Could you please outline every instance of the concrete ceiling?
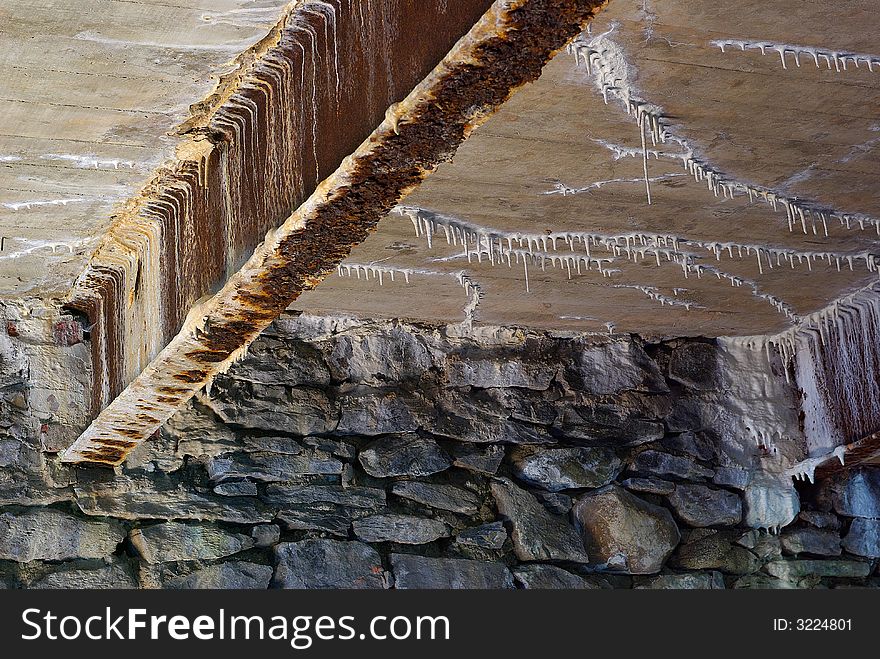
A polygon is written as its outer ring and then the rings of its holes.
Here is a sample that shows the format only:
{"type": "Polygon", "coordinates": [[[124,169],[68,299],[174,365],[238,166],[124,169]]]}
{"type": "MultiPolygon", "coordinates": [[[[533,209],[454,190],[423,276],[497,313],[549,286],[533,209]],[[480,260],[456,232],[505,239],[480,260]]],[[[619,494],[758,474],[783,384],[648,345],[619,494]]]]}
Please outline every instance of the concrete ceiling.
{"type": "Polygon", "coordinates": [[[880,254],[875,218],[880,217],[880,112],[880,55],[876,41],[880,20],[873,3],[854,0],[829,5],[802,1],[613,0],[575,49],[591,60],[590,70],[570,53],[559,53],[538,82],[520,92],[407,200],[402,211],[388,216],[375,234],[353,251],[346,269],[297,301],[296,308],[312,311],[444,321],[462,320],[476,285],[481,297],[473,317],[479,322],[602,332],[613,330],[653,335],[749,335],[779,332],[840,297],[878,280],[872,257],[880,254]],[[647,203],[642,145],[636,114],[627,114],[627,99],[649,111],[646,127],[651,204],[647,203]],[[700,171],[718,173],[726,187],[713,191],[683,166],[690,157],[700,171]],[[469,231],[469,260],[460,245],[447,245],[446,229],[469,231]],[[652,145],[648,128],[654,114],[663,139],[652,145]],[[424,229],[433,220],[436,232],[429,249],[424,229]],[[767,192],[779,195],[776,212],[762,197],[767,192]],[[593,257],[587,270],[584,238],[593,257]],[[716,41],[744,41],[721,49],[716,41]],[[613,86],[602,99],[601,80],[613,86]],[[802,46],[797,66],[794,46],[802,46]]]}
{"type": "Polygon", "coordinates": [[[189,115],[189,105],[209,96],[236,56],[263,38],[279,19],[287,0],[59,0],[51,1],[5,0],[0,7],[0,188],[0,295],[64,296],[109,227],[114,209],[141,188],[152,176],[157,166],[173,157],[178,138],[172,133],[189,115]]]}
{"type": "MultiPolygon", "coordinates": [[[[775,333],[878,278],[871,258],[880,252],[873,218],[879,217],[880,63],[867,70],[880,20],[870,2],[851,0],[829,5],[802,1],[612,0],[577,48],[593,65],[561,52],[538,81],[517,95],[405,202],[410,213],[392,213],[351,256],[351,267],[298,300],[296,309],[454,322],[469,313],[477,322],[584,331],[628,331],[651,335],[731,335],[775,333]],[[640,131],[627,99],[653,112],[663,138],[655,147],[648,138],[651,205],[647,204],[640,131]],[[712,191],[683,167],[686,157],[723,176],[734,197],[712,191]],[[472,231],[470,263],[459,245],[447,245],[444,226],[472,231]],[[432,246],[414,232],[412,218],[436,223],[432,246]],[[758,196],[750,202],[748,191],[779,194],[776,212],[758,196]],[[796,210],[790,232],[784,203],[807,211],[803,224],[796,210]],[[803,46],[799,67],[787,46],[803,46]],[[745,41],[722,49],[718,40],[745,41]],[[614,85],[602,98],[601,80],[614,85]],[[835,61],[832,53],[861,55],[835,61]]],[[[264,36],[283,12],[284,0],[96,0],[44,3],[10,0],[0,10],[0,113],[0,295],[63,296],[108,228],[115,208],[144,185],[158,165],[173,157],[175,128],[187,117],[190,104],[207,96],[235,56],[264,36]]]]}

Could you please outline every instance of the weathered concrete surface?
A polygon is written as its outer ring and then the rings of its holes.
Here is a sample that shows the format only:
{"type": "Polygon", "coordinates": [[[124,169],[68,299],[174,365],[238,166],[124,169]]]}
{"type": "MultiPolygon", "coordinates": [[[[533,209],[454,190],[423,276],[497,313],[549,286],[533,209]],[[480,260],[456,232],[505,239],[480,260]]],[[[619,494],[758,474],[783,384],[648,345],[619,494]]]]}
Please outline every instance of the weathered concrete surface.
{"type": "Polygon", "coordinates": [[[138,191],[160,164],[173,158],[177,140],[172,133],[189,115],[189,105],[208,96],[236,56],[261,40],[282,15],[288,0],[268,0],[255,6],[243,0],[220,0],[206,4],[190,0],[171,4],[154,0],[128,3],[100,0],[38,4],[14,0],[0,9],[3,92],[0,96],[0,112],[4,118],[0,141],[0,294],[64,295],[84,266],[110,224],[115,207],[138,191]]]}
{"type": "MultiPolygon", "coordinates": [[[[798,317],[825,307],[832,300],[877,279],[862,257],[880,254],[874,220],[846,229],[836,220],[828,222],[828,237],[807,218],[805,234],[798,216],[790,233],[783,205],[778,212],[738,191],[733,200],[712,192],[686,172],[677,154],[688,153],[732,179],[843,212],[879,218],[877,117],[867,110],[880,102],[880,67],[870,72],[865,61],[840,73],[802,53],[800,69],[789,52],[784,70],[777,51],[727,47],[724,53],[711,42],[722,38],[764,40],[858,53],[877,52],[878,16],[868,4],[851,0],[830,7],[793,1],[732,3],[707,0],[646,1],[614,0],[582,38],[604,52],[589,71],[570,54],[560,53],[536,83],[512,100],[422,186],[405,204],[496,231],[496,235],[566,233],[605,236],[646,235],[649,248],[635,264],[622,237],[619,256],[594,244],[593,256],[612,259],[601,266],[568,276],[565,265],[529,263],[529,292],[525,285],[522,261],[491,266],[485,244],[480,261],[465,258],[461,246],[448,246],[440,226],[430,249],[404,214],[389,214],[378,232],[354,250],[349,262],[413,270],[408,285],[400,274],[380,288],[374,276],[334,277],[295,305],[315,312],[346,311],[364,316],[415,317],[447,321],[460,318],[468,299],[452,275],[463,270],[483,293],[475,319],[480,322],[605,332],[607,323],[619,331],[661,335],[748,335],[780,332],[798,317]],[[656,107],[674,140],[648,148],[659,152],[648,164],[653,203],[647,205],[638,125],[618,97],[609,92],[607,106],[596,83],[603,67],[613,68],[623,91],[656,107]],[[661,255],[659,268],[650,245],[657,235],[677,238],[676,257],[712,268],[700,277],[661,255]],[[739,245],[792,251],[795,267],[764,252],[760,271],[754,249],[740,251],[739,245]],[[815,252],[856,256],[851,273],[847,260],[807,264],[805,254],[815,252]],[[733,256],[724,249],[718,261],[709,246],[731,244],[733,256]],[[789,306],[786,313],[761,295],[774,296],[789,306]],[[742,285],[732,286],[728,276],[740,278],[742,285]]],[[[561,239],[551,257],[571,253],[561,239]]],[[[546,248],[532,244],[537,255],[546,248]]]]}
{"type": "MultiPolygon", "coordinates": [[[[260,44],[279,22],[300,8],[302,59],[289,64],[310,69],[309,78],[319,78],[322,89],[312,105],[311,91],[304,88],[297,103],[302,111],[317,111],[321,178],[375,126],[387,106],[405,94],[489,5],[488,0],[464,1],[451,13],[444,2],[424,2],[400,12],[390,3],[351,3],[351,11],[341,12],[337,0],[323,4],[284,0],[220,0],[206,4],[189,0],[171,4],[150,0],[130,4],[112,0],[90,0],[42,7],[22,2],[7,3],[2,12],[3,91],[0,103],[5,121],[0,142],[0,294],[65,295],[124,204],[152,178],[158,165],[174,165],[180,140],[177,128],[191,117],[192,105],[210,97],[223,77],[234,77],[248,62],[239,55],[260,44]],[[327,86],[337,88],[336,108],[328,108],[327,86]],[[433,19],[429,36],[416,26],[430,14],[433,19]],[[338,107],[346,107],[345,127],[337,131],[338,107]],[[334,153],[340,135],[347,143],[342,154],[334,153]]],[[[247,235],[247,226],[239,227],[229,259],[241,258],[279,218],[272,218],[262,225],[259,237],[247,235]]],[[[316,163],[310,161],[298,178],[313,187],[316,163]]]]}

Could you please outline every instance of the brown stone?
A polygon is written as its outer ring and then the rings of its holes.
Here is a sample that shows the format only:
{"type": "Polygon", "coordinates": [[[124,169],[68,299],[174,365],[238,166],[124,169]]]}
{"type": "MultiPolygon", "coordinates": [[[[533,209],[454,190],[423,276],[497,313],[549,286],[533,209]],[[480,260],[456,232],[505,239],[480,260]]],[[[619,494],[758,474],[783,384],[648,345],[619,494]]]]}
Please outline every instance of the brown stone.
{"type": "Polygon", "coordinates": [[[680,533],[669,511],[664,508],[648,503],[616,485],[610,485],[579,498],[573,509],[573,513],[592,563],[612,570],[633,574],[651,574],[659,571],[680,540],[680,533]]]}

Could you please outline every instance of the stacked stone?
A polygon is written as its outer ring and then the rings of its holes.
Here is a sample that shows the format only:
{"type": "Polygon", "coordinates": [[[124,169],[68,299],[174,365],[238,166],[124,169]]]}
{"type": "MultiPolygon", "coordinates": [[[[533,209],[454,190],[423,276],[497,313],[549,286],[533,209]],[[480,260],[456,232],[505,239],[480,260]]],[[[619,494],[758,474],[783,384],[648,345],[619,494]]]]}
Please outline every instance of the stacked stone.
{"type": "MultiPolygon", "coordinates": [[[[416,327],[392,322],[355,323],[286,316],[255,343],[248,356],[134,455],[120,472],[64,468],[45,450],[26,462],[14,454],[0,469],[0,584],[10,587],[292,588],[660,588],[876,586],[880,541],[880,469],[869,467],[801,492],[784,490],[773,501],[756,497],[739,448],[725,445],[716,418],[730,378],[713,342],[681,340],[649,345],[637,339],[553,336],[507,329],[461,338],[449,328],[416,327]],[[766,507],[801,507],[797,520],[777,535],[751,527],[766,507]]],[[[2,411],[5,430],[0,446],[22,433],[22,405],[13,412],[8,394],[2,411]]],[[[17,381],[11,393],[26,395],[25,383],[17,381]]]]}

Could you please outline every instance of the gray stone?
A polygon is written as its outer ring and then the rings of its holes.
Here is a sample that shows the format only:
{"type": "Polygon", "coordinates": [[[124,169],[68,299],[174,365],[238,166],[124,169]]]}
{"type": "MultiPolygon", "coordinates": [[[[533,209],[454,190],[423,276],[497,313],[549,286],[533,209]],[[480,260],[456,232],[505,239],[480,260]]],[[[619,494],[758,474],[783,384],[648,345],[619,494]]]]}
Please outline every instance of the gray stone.
{"type": "Polygon", "coordinates": [[[633,587],[637,589],[658,589],[691,590],[725,589],[725,585],[722,573],[715,571],[676,574],[662,574],[642,581],[633,587]]]}
{"type": "Polygon", "coordinates": [[[343,538],[348,538],[351,525],[354,518],[365,515],[364,511],[358,511],[330,504],[315,504],[299,509],[281,510],[276,519],[286,530],[303,531],[319,531],[343,538]]]}
{"type": "Polygon", "coordinates": [[[87,514],[133,520],[156,519],[191,519],[223,521],[244,524],[249,524],[272,521],[276,512],[252,497],[222,497],[202,494],[161,476],[143,477],[118,476],[111,482],[94,482],[84,483],[75,488],[77,505],[87,514]]]}
{"type": "Polygon", "coordinates": [[[870,468],[866,467],[856,471],[850,472],[842,483],[836,485],[833,500],[834,509],[840,514],[852,517],[880,518],[880,468],[874,467],[870,468]]]}
{"type": "Polygon", "coordinates": [[[18,564],[5,563],[7,564],[0,563],[0,590],[9,590],[21,587],[19,577],[20,573],[18,564]]]}
{"type": "Polygon", "coordinates": [[[19,440],[11,438],[0,438],[0,467],[7,467],[19,464],[22,444],[19,440]]]}
{"type": "Polygon", "coordinates": [[[429,506],[433,508],[472,516],[478,512],[480,503],[479,498],[470,491],[450,485],[426,483],[415,481],[402,481],[395,483],[392,487],[392,493],[399,497],[429,506]]]}
{"type": "Polygon", "coordinates": [[[717,457],[715,444],[702,433],[685,432],[679,434],[669,435],[662,440],[661,445],[666,450],[675,453],[684,453],[695,459],[710,462],[715,462],[717,457]]]}
{"type": "Polygon", "coordinates": [[[782,555],[782,544],[780,536],[770,533],[754,529],[746,533],[736,540],[736,544],[740,546],[748,549],[760,560],[765,561],[782,555]]]}
{"type": "Polygon", "coordinates": [[[743,490],[747,487],[751,480],[751,475],[749,471],[734,467],[716,467],[715,474],[712,479],[713,483],[720,486],[731,487],[739,490],[743,490]]]}
{"type": "Polygon", "coordinates": [[[386,587],[386,579],[380,556],[376,550],[364,543],[353,541],[349,542],[325,539],[314,539],[291,543],[282,543],[276,546],[275,553],[277,564],[274,581],[278,587],[292,589],[381,589],[386,587]]]}
{"type": "Polygon", "coordinates": [[[377,488],[334,485],[289,486],[269,485],[265,496],[266,502],[278,509],[277,520],[285,529],[294,530],[323,531],[346,538],[353,518],[366,516],[384,508],[386,500],[385,491],[377,488]]]}
{"type": "Polygon", "coordinates": [[[41,579],[29,585],[31,589],[133,589],[138,587],[138,583],[130,567],[126,564],[120,562],[91,568],[67,568],[63,567],[58,571],[50,573],[41,579]]]}
{"type": "Polygon", "coordinates": [[[579,448],[540,448],[520,449],[513,452],[511,458],[513,469],[517,477],[526,482],[553,492],[567,489],[588,488],[596,488],[609,484],[619,473],[623,465],[614,452],[607,448],[591,447],[579,448]]]}
{"type": "Polygon", "coordinates": [[[264,500],[270,505],[281,510],[305,504],[328,503],[355,508],[371,510],[377,509],[385,506],[386,500],[385,490],[377,488],[352,486],[347,488],[340,485],[318,485],[290,486],[273,484],[268,486],[264,500]]]}
{"type": "Polygon", "coordinates": [[[415,545],[428,543],[443,537],[449,536],[450,532],[448,525],[441,521],[407,515],[391,514],[380,514],[358,519],[353,522],[353,530],[356,537],[366,542],[390,542],[415,545]]]}
{"type": "Polygon", "coordinates": [[[512,528],[511,538],[514,546],[514,552],[520,561],[558,561],[587,562],[588,558],[576,531],[565,519],[550,514],[532,495],[518,487],[511,480],[500,478],[492,482],[491,487],[492,494],[496,501],[500,515],[510,521],[512,528]]]}
{"type": "Polygon", "coordinates": [[[818,529],[811,527],[806,527],[788,530],[781,536],[781,547],[790,554],[799,554],[804,553],[825,556],[836,556],[841,554],[841,540],[839,534],[835,531],[818,529]]]}
{"type": "Polygon", "coordinates": [[[290,338],[280,339],[264,332],[249,347],[243,360],[235,365],[233,377],[263,384],[294,385],[306,385],[327,386],[330,381],[330,372],[320,352],[307,343],[290,338]]]}
{"type": "Polygon", "coordinates": [[[227,531],[216,526],[204,524],[187,524],[175,522],[168,522],[133,530],[129,536],[132,544],[144,560],[149,563],[196,560],[212,560],[228,556],[253,547],[255,543],[252,538],[243,534],[227,531]]]}
{"type": "Polygon", "coordinates": [[[339,411],[322,390],[303,387],[291,387],[242,382],[229,380],[229,389],[219,387],[207,403],[225,423],[272,432],[282,432],[303,436],[333,432],[338,422],[339,411]]]}
{"type": "Polygon", "coordinates": [[[264,452],[232,454],[213,458],[208,461],[207,466],[209,477],[215,482],[231,479],[249,478],[261,482],[282,482],[291,480],[294,475],[334,475],[342,473],[343,465],[341,461],[322,451],[308,450],[295,455],[264,452]]]}
{"type": "Polygon", "coordinates": [[[536,444],[553,443],[553,439],[548,433],[545,427],[516,420],[489,415],[474,419],[462,415],[463,410],[441,400],[429,430],[435,435],[459,441],[480,444],[492,443],[515,444],[536,444]]]}
{"type": "Polygon", "coordinates": [[[478,526],[465,529],[459,532],[454,540],[458,544],[475,546],[487,549],[501,549],[508,538],[507,532],[502,523],[497,521],[478,526]]]}
{"type": "MultiPolygon", "coordinates": [[[[550,426],[557,420],[559,412],[554,393],[515,388],[505,389],[471,389],[466,392],[454,392],[461,397],[466,396],[469,401],[476,405],[480,405],[486,414],[495,414],[501,417],[541,426],[550,426]]],[[[451,394],[451,389],[446,391],[451,394]]]]}
{"type": "Polygon", "coordinates": [[[595,589],[599,588],[580,577],[554,565],[535,563],[536,564],[520,565],[513,568],[513,575],[518,585],[524,589],[595,589]]]}
{"type": "Polygon", "coordinates": [[[629,492],[615,485],[610,485],[599,490],[586,494],[577,501],[572,512],[581,532],[585,546],[594,564],[616,571],[632,574],[649,574],[659,571],[680,540],[680,534],[669,511],[640,499],[629,492]]]}
{"type": "Polygon", "coordinates": [[[751,528],[778,529],[786,526],[792,522],[798,514],[800,507],[800,498],[792,483],[792,479],[786,476],[773,477],[761,475],[752,480],[744,491],[745,513],[745,524],[751,528]]]}
{"type": "Polygon", "coordinates": [[[677,398],[673,407],[664,420],[666,427],[670,433],[700,432],[711,429],[717,417],[717,411],[713,406],[707,405],[703,398],[693,395],[684,395],[677,398]]]}
{"type": "Polygon", "coordinates": [[[641,478],[633,477],[622,481],[621,485],[630,491],[661,495],[669,495],[675,491],[675,483],[654,477],[641,478]]]}
{"type": "Polygon", "coordinates": [[[327,452],[348,460],[354,459],[356,455],[356,448],[348,442],[324,437],[304,437],[303,443],[320,451],[327,452]]]}
{"type": "Polygon", "coordinates": [[[479,351],[463,351],[449,356],[447,376],[449,383],[453,387],[468,386],[483,388],[508,388],[513,387],[540,390],[547,390],[556,372],[540,359],[534,361],[528,361],[512,356],[501,358],[494,351],[481,355],[479,351]]]}
{"type": "Polygon", "coordinates": [[[704,343],[691,340],[679,344],[673,351],[669,363],[669,373],[671,378],[692,389],[703,391],[718,390],[724,386],[717,348],[711,343],[704,343]]]}
{"type": "Polygon", "coordinates": [[[501,589],[514,587],[512,575],[503,563],[461,559],[432,558],[405,554],[391,554],[390,558],[396,589],[501,589]]]}
{"type": "Polygon", "coordinates": [[[849,553],[870,558],[880,558],[880,520],[857,517],[853,519],[848,532],[843,541],[843,546],[849,553]]]}
{"type": "Polygon", "coordinates": [[[803,510],[798,514],[799,519],[817,528],[823,529],[840,530],[840,520],[834,513],[817,511],[803,510]]]}
{"type": "MultiPolygon", "coordinates": [[[[393,326],[374,334],[353,333],[335,337],[328,360],[335,379],[368,384],[383,384],[389,382],[418,382],[434,364],[436,350],[427,344],[427,337],[400,327],[393,326]]],[[[442,354],[437,354],[435,359],[442,359],[442,354]]]]}
{"type": "Polygon", "coordinates": [[[670,476],[688,480],[700,480],[713,477],[714,472],[699,465],[690,458],[673,455],[653,450],[646,450],[636,456],[631,466],[634,471],[661,476],[670,476]]]}
{"type": "Polygon", "coordinates": [[[254,540],[256,547],[268,547],[277,543],[280,539],[281,530],[277,524],[262,524],[253,527],[251,530],[251,536],[254,540]]]}
{"type": "Polygon", "coordinates": [[[232,481],[220,483],[213,488],[214,493],[223,496],[257,496],[257,488],[256,484],[250,481],[232,481]]]}
{"type": "Polygon", "coordinates": [[[805,588],[814,588],[817,580],[809,578],[788,580],[789,579],[780,579],[764,574],[759,573],[745,576],[739,578],[733,584],[733,589],[781,590],[805,588]]]}
{"type": "Polygon", "coordinates": [[[568,438],[602,445],[632,447],[662,439],[665,433],[664,426],[660,422],[639,417],[638,412],[625,409],[619,406],[603,403],[568,405],[564,410],[561,427],[562,433],[568,438]]]}
{"type": "Polygon", "coordinates": [[[126,534],[125,528],[119,523],[84,519],[53,509],[30,509],[18,513],[6,512],[0,515],[0,559],[22,562],[37,560],[57,561],[78,558],[102,558],[113,554],[126,534]]]}
{"type": "Polygon", "coordinates": [[[168,589],[234,589],[259,590],[268,588],[274,569],[270,566],[241,561],[229,561],[223,563],[206,567],[186,575],[172,579],[163,585],[168,589]]]}
{"type": "Polygon", "coordinates": [[[867,577],[871,572],[871,566],[868,562],[830,559],[831,560],[801,560],[773,561],[764,566],[768,574],[777,578],[789,580],[807,576],[826,577],[841,577],[856,578],[867,577]]]}
{"type": "MultiPolygon", "coordinates": [[[[294,455],[298,455],[302,453],[304,449],[303,445],[298,441],[292,437],[278,436],[247,436],[242,441],[246,451],[253,452],[265,452],[279,454],[294,455]]],[[[304,441],[310,438],[304,438],[304,441]]]]}
{"type": "Polygon", "coordinates": [[[226,426],[212,411],[192,402],[177,412],[160,430],[160,437],[170,439],[168,446],[180,455],[209,456],[233,450],[240,444],[241,440],[232,428],[226,426]]]}
{"type": "Polygon", "coordinates": [[[636,342],[628,340],[596,345],[585,345],[575,352],[574,359],[565,365],[565,377],[573,388],[594,395],[607,395],[630,389],[654,392],[668,392],[668,387],[657,365],[636,342]]]}
{"type": "Polygon", "coordinates": [[[706,486],[694,484],[679,484],[668,499],[678,517],[685,523],[694,527],[717,526],[728,526],[738,524],[742,518],[742,501],[736,494],[723,490],[714,490],[706,486]]]}
{"type": "Polygon", "coordinates": [[[690,570],[717,570],[730,574],[747,574],[757,571],[760,566],[757,556],[744,547],[734,544],[733,539],[729,534],[712,529],[699,529],[690,533],[685,543],[681,545],[675,555],[670,562],[674,567],[690,570]]]}
{"type": "Polygon", "coordinates": [[[393,391],[371,391],[346,396],[340,399],[342,412],[340,421],[335,430],[341,434],[370,436],[413,431],[419,428],[419,421],[413,413],[413,407],[427,410],[428,404],[424,401],[413,396],[404,397],[393,391]]]}
{"type": "Polygon", "coordinates": [[[540,502],[552,513],[558,515],[567,515],[572,506],[572,501],[571,497],[565,494],[547,492],[538,490],[533,493],[540,502]]]}
{"type": "Polygon", "coordinates": [[[413,434],[389,436],[378,439],[366,446],[359,454],[358,460],[367,473],[376,477],[409,476],[425,476],[445,470],[452,465],[452,461],[434,440],[413,434]]]}
{"type": "Polygon", "coordinates": [[[492,475],[496,473],[504,457],[505,453],[503,446],[495,444],[483,446],[465,443],[456,443],[450,448],[454,460],[453,464],[458,467],[464,468],[474,472],[492,475]]]}

